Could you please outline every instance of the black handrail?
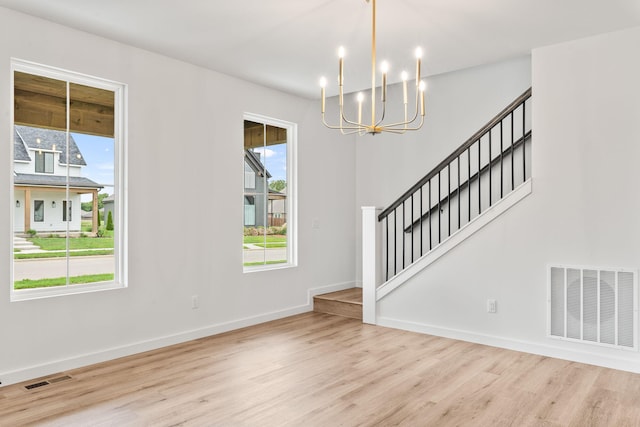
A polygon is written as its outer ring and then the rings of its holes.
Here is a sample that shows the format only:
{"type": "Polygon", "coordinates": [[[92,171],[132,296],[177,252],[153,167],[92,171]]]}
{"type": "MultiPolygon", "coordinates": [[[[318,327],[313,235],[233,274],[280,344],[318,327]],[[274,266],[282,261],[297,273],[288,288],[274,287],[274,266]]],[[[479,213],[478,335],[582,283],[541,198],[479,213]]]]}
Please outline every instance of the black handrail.
{"type": "Polygon", "coordinates": [[[516,108],[532,95],[532,88],[529,88],[521,95],[506,107],[497,115],[472,136],[455,151],[436,166],[426,175],[408,190],[388,207],[379,214],[378,219],[380,221],[405,201],[422,186],[434,177],[449,164],[463,153],[489,131],[503,120],[516,108]]]}

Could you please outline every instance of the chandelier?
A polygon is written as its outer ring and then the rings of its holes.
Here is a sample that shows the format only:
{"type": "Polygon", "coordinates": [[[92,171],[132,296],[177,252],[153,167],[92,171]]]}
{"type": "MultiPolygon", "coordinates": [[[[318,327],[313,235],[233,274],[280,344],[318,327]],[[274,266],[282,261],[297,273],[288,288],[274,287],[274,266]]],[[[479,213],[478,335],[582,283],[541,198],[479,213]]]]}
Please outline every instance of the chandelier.
{"type": "Polygon", "coordinates": [[[386,111],[387,91],[387,77],[389,66],[387,62],[383,61],[380,66],[381,76],[381,99],[382,109],[380,117],[376,117],[376,0],[364,0],[372,3],[373,12],[372,17],[371,68],[371,123],[367,124],[362,122],[362,109],[365,95],[361,92],[357,94],[358,109],[357,120],[349,119],[344,115],[344,61],[345,51],[343,47],[338,49],[339,65],[339,73],[338,77],[339,91],[338,99],[339,105],[339,120],[337,125],[328,124],[325,118],[325,89],[328,81],[323,76],[320,80],[321,92],[321,110],[323,123],[327,128],[340,130],[344,134],[350,134],[357,133],[361,135],[368,134],[374,135],[385,132],[402,134],[406,132],[420,129],[424,123],[425,109],[424,92],[426,87],[425,82],[420,80],[422,51],[419,47],[415,50],[416,64],[415,89],[415,112],[410,119],[408,115],[408,96],[407,83],[408,75],[406,71],[402,72],[404,120],[387,124],[383,123],[386,111]],[[418,111],[420,116],[419,124],[412,125],[418,119],[418,111]]]}

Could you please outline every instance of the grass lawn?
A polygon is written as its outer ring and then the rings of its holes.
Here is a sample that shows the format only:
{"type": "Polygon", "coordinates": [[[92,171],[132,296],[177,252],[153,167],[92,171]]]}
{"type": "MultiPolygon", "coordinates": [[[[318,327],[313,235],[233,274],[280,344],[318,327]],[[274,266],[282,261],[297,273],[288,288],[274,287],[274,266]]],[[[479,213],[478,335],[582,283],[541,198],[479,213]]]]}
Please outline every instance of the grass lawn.
{"type": "MultiPolygon", "coordinates": [[[[286,240],[285,242],[267,242],[266,244],[266,248],[286,248],[287,246],[286,240]]],[[[262,241],[261,243],[256,243],[253,245],[260,247],[265,247],[265,245],[262,241]]]]}
{"type": "MultiPolygon", "coordinates": [[[[250,244],[265,243],[265,236],[244,236],[244,244],[250,244]]],[[[266,235],[266,243],[275,242],[282,242],[286,243],[287,237],[284,235],[266,235]]]]}
{"type": "MultiPolygon", "coordinates": [[[[28,259],[47,258],[66,257],[66,252],[44,252],[40,253],[14,253],[14,259],[28,259]]],[[[114,251],[110,249],[104,250],[90,250],[73,252],[69,252],[69,256],[73,257],[82,256],[113,255],[114,251]]]]}
{"type": "Polygon", "coordinates": [[[284,260],[273,260],[275,261],[260,262],[262,261],[256,262],[249,262],[242,264],[245,266],[254,266],[265,265],[278,264],[285,263],[288,261],[284,260]]]}
{"type": "MultiPolygon", "coordinates": [[[[40,288],[66,285],[66,277],[39,279],[36,280],[26,279],[14,282],[14,289],[19,289],[40,288]]],[[[110,281],[114,279],[114,273],[109,273],[107,274],[86,275],[80,276],[74,276],[69,278],[71,284],[82,284],[106,281],[110,281]]]]}
{"type": "MultiPolygon", "coordinates": [[[[76,238],[69,238],[69,249],[98,249],[107,248],[112,249],[114,246],[114,241],[113,237],[103,237],[99,238],[95,237],[80,237],[76,238]]],[[[26,239],[44,250],[66,250],[66,239],[59,237],[35,237],[26,239]]]]}

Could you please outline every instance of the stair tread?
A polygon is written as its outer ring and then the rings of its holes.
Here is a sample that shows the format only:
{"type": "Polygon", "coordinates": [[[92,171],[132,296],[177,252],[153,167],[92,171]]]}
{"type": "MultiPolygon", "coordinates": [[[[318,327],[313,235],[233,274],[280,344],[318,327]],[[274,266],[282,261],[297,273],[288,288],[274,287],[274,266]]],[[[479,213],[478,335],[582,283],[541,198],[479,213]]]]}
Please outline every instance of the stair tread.
{"type": "Polygon", "coordinates": [[[351,288],[349,289],[343,290],[314,296],[314,299],[334,301],[349,303],[353,304],[362,305],[362,288],[351,288]]]}

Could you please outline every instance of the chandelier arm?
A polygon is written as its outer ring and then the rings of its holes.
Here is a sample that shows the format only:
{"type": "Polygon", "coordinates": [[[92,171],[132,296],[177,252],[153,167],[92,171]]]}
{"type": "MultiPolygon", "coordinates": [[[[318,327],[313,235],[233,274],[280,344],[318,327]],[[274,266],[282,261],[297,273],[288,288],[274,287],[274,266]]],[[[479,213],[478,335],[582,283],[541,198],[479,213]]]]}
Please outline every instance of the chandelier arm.
{"type": "Polygon", "coordinates": [[[339,130],[345,129],[348,130],[354,130],[358,131],[359,130],[366,129],[366,127],[357,125],[353,126],[342,126],[342,124],[338,125],[332,125],[326,122],[325,116],[323,112],[322,117],[322,121],[324,126],[330,129],[339,130]]]}
{"type": "Polygon", "coordinates": [[[398,129],[390,128],[389,125],[383,126],[380,128],[382,132],[398,133],[401,134],[406,132],[407,131],[415,131],[421,129],[424,123],[424,116],[421,116],[421,119],[419,124],[414,127],[406,127],[402,129],[398,129]]]}

